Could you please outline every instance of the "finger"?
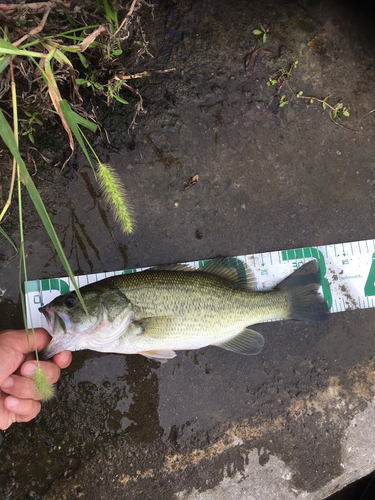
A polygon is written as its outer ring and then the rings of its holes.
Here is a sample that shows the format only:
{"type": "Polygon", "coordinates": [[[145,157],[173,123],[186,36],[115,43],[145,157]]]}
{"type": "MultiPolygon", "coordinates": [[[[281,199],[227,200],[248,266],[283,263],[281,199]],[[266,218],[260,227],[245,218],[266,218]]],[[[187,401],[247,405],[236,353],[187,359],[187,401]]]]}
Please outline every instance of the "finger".
{"type": "Polygon", "coordinates": [[[17,375],[11,375],[2,383],[1,389],[5,394],[11,395],[17,398],[38,400],[41,399],[33,379],[27,378],[17,375]]]}
{"type": "MultiPolygon", "coordinates": [[[[56,383],[60,375],[60,368],[55,362],[51,361],[40,361],[39,365],[41,369],[46,375],[48,384],[56,383]]],[[[32,361],[28,361],[23,364],[20,371],[22,376],[30,379],[34,377],[35,372],[38,367],[38,362],[34,360],[32,361]]]]}
{"type": "Polygon", "coordinates": [[[61,369],[65,368],[69,366],[72,360],[72,353],[69,351],[61,351],[60,353],[56,354],[53,358],[53,362],[57,364],[61,369]]]}
{"type": "Polygon", "coordinates": [[[3,404],[5,409],[14,414],[13,421],[18,422],[27,422],[31,420],[37,416],[41,409],[41,404],[37,401],[29,399],[22,400],[12,396],[7,396],[4,400],[3,404]]]}
{"type": "MultiPolygon", "coordinates": [[[[4,380],[1,386],[1,390],[7,394],[23,399],[29,399],[40,400],[41,396],[36,386],[33,376],[38,365],[36,361],[30,361],[23,364],[21,368],[21,375],[13,374],[4,380]]],[[[60,375],[60,369],[55,363],[51,361],[40,362],[40,366],[42,370],[46,375],[48,384],[50,385],[56,382],[60,375]]]]}
{"type": "MultiPolygon", "coordinates": [[[[0,368],[0,385],[9,375],[17,370],[24,360],[26,354],[30,352],[26,332],[23,330],[8,330],[0,334],[0,357],[2,361],[0,368]]],[[[35,329],[35,339],[38,350],[42,350],[50,342],[50,336],[44,329],[40,328],[35,329]]],[[[34,343],[29,331],[30,347],[33,351],[34,348],[34,343]]]]}
{"type": "MultiPolygon", "coordinates": [[[[0,347],[3,348],[13,349],[17,352],[22,352],[24,355],[31,351],[35,351],[34,339],[31,328],[27,334],[25,330],[6,330],[0,334],[0,347]],[[30,348],[28,347],[30,342],[30,348]]],[[[43,328],[35,328],[34,330],[36,345],[39,352],[41,350],[49,344],[51,337],[47,331],[43,328]]]]}

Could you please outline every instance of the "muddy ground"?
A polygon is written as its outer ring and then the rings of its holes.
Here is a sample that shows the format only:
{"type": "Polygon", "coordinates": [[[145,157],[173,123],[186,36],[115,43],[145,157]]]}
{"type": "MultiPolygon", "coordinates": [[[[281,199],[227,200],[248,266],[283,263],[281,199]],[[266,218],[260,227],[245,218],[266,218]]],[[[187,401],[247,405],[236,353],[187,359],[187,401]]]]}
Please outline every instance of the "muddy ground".
{"type": "MultiPolygon", "coordinates": [[[[219,255],[238,255],[375,238],[375,208],[374,113],[365,115],[375,107],[374,74],[375,45],[370,21],[373,11],[357,1],[354,8],[342,2],[182,1],[160,1],[140,11],[141,24],[153,56],[134,61],[130,47],[131,72],[177,68],[172,72],[135,82],[144,100],[145,111],[127,133],[135,108],[116,105],[109,108],[92,100],[112,145],[98,134],[92,141],[104,160],[111,162],[123,180],[137,220],[134,235],[124,235],[114,223],[86,160],[78,153],[62,172],[38,159],[36,182],[75,272],[79,274],[210,258],[219,255]],[[332,121],[320,102],[294,96],[298,93],[343,104],[351,115],[332,121]],[[278,94],[277,86],[268,86],[269,77],[299,61],[278,94]],[[252,32],[262,24],[268,33],[266,43],[252,32]],[[190,178],[199,173],[198,183],[184,191],[190,178]],[[280,107],[281,97],[290,102],[280,107]],[[255,53],[261,47],[268,53],[255,53]]],[[[260,469],[286,467],[285,485],[274,484],[276,491],[285,486],[291,495],[311,494],[305,498],[318,498],[322,487],[337,479],[325,496],[349,482],[343,474],[341,440],[351,420],[366,409],[375,396],[374,383],[375,310],[365,310],[334,314],[325,324],[267,323],[256,328],[267,338],[262,354],[248,358],[213,347],[181,353],[163,365],[138,356],[77,352],[57,385],[57,395],[32,423],[14,426],[0,434],[0,491],[2,498],[37,498],[50,499],[99,498],[103,499],[230,498],[229,493],[219,496],[225,482],[243,483],[242,498],[262,498],[262,484],[254,487],[247,467],[255,457],[260,469]],[[344,412],[331,409],[338,396],[350,402],[344,412]]],[[[30,203],[25,200],[25,227],[29,279],[66,276],[30,203]]],[[[1,242],[1,329],[22,327],[17,288],[18,261],[10,258],[13,249],[1,242]]],[[[50,157],[59,160],[63,130],[56,128],[49,140],[50,157]]],[[[3,227],[18,242],[16,205],[3,227]]],[[[359,469],[356,478],[375,467],[374,455],[369,451],[368,469],[359,469]]],[[[3,199],[7,191],[8,171],[3,170],[3,199]]]]}

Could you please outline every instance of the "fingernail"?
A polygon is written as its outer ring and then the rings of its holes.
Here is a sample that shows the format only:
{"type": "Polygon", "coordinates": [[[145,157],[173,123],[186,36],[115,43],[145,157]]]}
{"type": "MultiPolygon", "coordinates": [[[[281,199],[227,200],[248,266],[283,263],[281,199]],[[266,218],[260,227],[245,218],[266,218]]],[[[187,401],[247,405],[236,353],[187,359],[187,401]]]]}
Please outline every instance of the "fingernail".
{"type": "Polygon", "coordinates": [[[30,363],[25,364],[22,371],[23,375],[27,377],[32,377],[34,374],[37,368],[37,364],[35,363],[30,362],[30,363]]]}
{"type": "Polygon", "coordinates": [[[11,388],[14,384],[14,381],[13,377],[7,377],[3,382],[1,386],[2,389],[7,389],[11,388]]]}
{"type": "Polygon", "coordinates": [[[13,408],[19,405],[19,399],[13,396],[8,396],[6,399],[7,403],[7,407],[13,408]]]}

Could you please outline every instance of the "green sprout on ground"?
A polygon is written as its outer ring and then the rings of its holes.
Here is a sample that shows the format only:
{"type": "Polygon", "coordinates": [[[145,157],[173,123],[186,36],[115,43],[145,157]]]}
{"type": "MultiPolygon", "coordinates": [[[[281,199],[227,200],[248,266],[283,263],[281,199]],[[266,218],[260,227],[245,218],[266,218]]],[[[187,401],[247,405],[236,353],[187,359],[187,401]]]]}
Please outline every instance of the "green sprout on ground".
{"type": "Polygon", "coordinates": [[[39,111],[35,111],[34,113],[31,113],[25,110],[25,114],[29,117],[29,119],[24,121],[21,121],[21,126],[23,129],[22,135],[24,136],[28,136],[29,139],[34,145],[35,141],[33,136],[34,128],[35,124],[39,125],[43,125],[43,122],[36,116],[40,115],[39,111]]]}
{"type": "MultiPolygon", "coordinates": [[[[343,106],[342,102],[338,102],[334,107],[332,112],[333,114],[333,118],[336,118],[339,112],[341,112],[344,116],[349,117],[350,115],[347,108],[343,106]]],[[[323,109],[326,109],[327,106],[325,102],[323,102],[322,105],[323,109]]]]}
{"type": "Polygon", "coordinates": [[[280,99],[279,103],[279,107],[283,107],[289,103],[289,100],[287,100],[285,95],[283,95],[280,99]]]}
{"type": "Polygon", "coordinates": [[[277,70],[273,75],[269,76],[269,79],[267,83],[268,86],[272,86],[278,84],[279,84],[281,87],[285,80],[291,77],[293,69],[297,67],[298,63],[298,61],[294,61],[290,66],[289,71],[284,65],[284,67],[277,70]]]}
{"type": "Polygon", "coordinates": [[[263,44],[265,44],[267,40],[267,31],[263,25],[260,25],[260,29],[255,29],[253,30],[253,34],[258,36],[260,35],[262,36],[262,40],[263,44]]]}
{"type": "MultiPolygon", "coordinates": [[[[110,39],[107,44],[107,59],[113,59],[121,55],[123,52],[121,48],[120,42],[116,40],[116,37],[126,21],[126,17],[121,24],[119,24],[117,2],[117,0],[112,0],[112,9],[107,0],[102,0],[103,5],[104,9],[104,15],[107,21],[110,35],[110,39]]],[[[131,12],[137,2],[134,0],[132,6],[129,12],[131,12]]],[[[97,6],[100,7],[101,5],[101,1],[97,0],[97,6]]]]}
{"type": "Polygon", "coordinates": [[[108,99],[110,100],[114,98],[115,99],[119,102],[123,104],[130,104],[125,100],[118,95],[119,91],[120,88],[124,85],[124,81],[120,81],[116,83],[113,83],[115,82],[108,84],[107,90],[108,88],[107,95],[108,99]]]}
{"type": "Polygon", "coordinates": [[[85,78],[76,79],[76,84],[81,85],[86,88],[91,87],[94,91],[95,93],[95,89],[98,90],[104,90],[104,86],[99,83],[99,82],[95,81],[95,74],[99,73],[101,71],[99,70],[95,70],[90,75],[87,71],[85,74],[85,78]]]}
{"type": "Polygon", "coordinates": [[[343,106],[342,99],[334,105],[328,104],[328,100],[331,96],[331,94],[327,95],[324,99],[320,99],[316,97],[312,96],[304,96],[302,91],[295,94],[297,98],[301,98],[309,100],[309,105],[313,104],[314,101],[320,102],[324,110],[328,108],[331,120],[342,128],[343,126],[335,121],[336,118],[341,116],[349,117],[350,115],[348,108],[343,106]]]}
{"type": "Polygon", "coordinates": [[[267,86],[272,86],[277,84],[277,79],[272,78],[274,77],[269,77],[269,79],[267,83],[267,86]]]}
{"type": "Polygon", "coordinates": [[[289,70],[285,67],[279,69],[268,78],[267,86],[277,85],[277,89],[270,102],[275,98],[279,98],[279,107],[283,107],[290,102],[290,99],[294,97],[296,98],[309,100],[308,104],[311,105],[315,101],[320,102],[324,110],[328,108],[331,121],[337,125],[350,131],[350,129],[337,122],[336,119],[342,116],[349,117],[350,115],[348,108],[344,106],[341,100],[335,104],[330,104],[327,100],[331,97],[331,93],[322,99],[312,96],[305,96],[302,90],[295,92],[290,85],[290,81],[293,70],[298,66],[298,61],[290,63],[289,70]],[[279,95],[284,85],[289,89],[290,93],[289,100],[284,94],[280,99],[279,95]]]}

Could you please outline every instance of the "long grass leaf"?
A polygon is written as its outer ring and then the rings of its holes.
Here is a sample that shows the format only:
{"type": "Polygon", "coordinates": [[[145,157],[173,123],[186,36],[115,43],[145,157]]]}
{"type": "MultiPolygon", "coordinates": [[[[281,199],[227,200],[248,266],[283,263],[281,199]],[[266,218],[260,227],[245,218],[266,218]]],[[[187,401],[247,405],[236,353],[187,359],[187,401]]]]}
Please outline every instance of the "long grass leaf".
{"type": "Polygon", "coordinates": [[[0,74],[8,67],[10,62],[9,57],[9,55],[6,55],[4,59],[0,61],[0,74]]]}
{"type": "MultiPolygon", "coordinates": [[[[25,253],[24,246],[23,220],[22,215],[22,207],[21,186],[21,182],[20,169],[17,165],[17,181],[18,193],[19,215],[20,239],[20,251],[19,274],[19,287],[21,302],[23,319],[24,323],[25,331],[27,332],[28,346],[30,351],[30,340],[28,332],[28,328],[26,314],[26,308],[25,303],[24,296],[22,292],[22,269],[25,277],[25,283],[27,283],[27,274],[25,253]]],[[[34,345],[36,345],[35,340],[35,336],[34,329],[32,328],[34,339],[34,345]]],[[[17,116],[17,110],[15,113],[15,119],[17,116]]],[[[15,141],[17,148],[19,144],[15,141]]],[[[36,351],[36,356],[38,360],[38,355],[36,351]]]]}
{"type": "Polygon", "coordinates": [[[8,241],[13,247],[14,248],[16,253],[12,256],[12,258],[16,256],[18,254],[18,250],[16,246],[12,240],[7,234],[1,226],[0,227],[0,232],[8,241]]]}
{"type": "Polygon", "coordinates": [[[72,67],[74,66],[68,58],[61,50],[57,49],[54,55],[54,58],[60,63],[64,62],[68,65],[72,67]]]}
{"type": "Polygon", "coordinates": [[[16,160],[28,191],[36,209],[53,243],[59,257],[72,282],[86,313],[88,313],[72,271],[51,221],[41,198],[21,157],[12,131],[2,111],[0,109],[0,134],[3,140],[16,160]]]}
{"type": "Polygon", "coordinates": [[[0,53],[14,55],[19,55],[33,57],[43,58],[47,57],[47,54],[36,52],[32,52],[17,48],[12,44],[2,39],[0,39],[0,53]]]}
{"type": "Polygon", "coordinates": [[[93,132],[96,132],[98,126],[94,123],[87,120],[80,115],[72,111],[73,114],[77,124],[85,127],[93,132]]]}
{"type": "Polygon", "coordinates": [[[22,268],[23,270],[22,264],[23,260],[22,257],[22,253],[24,253],[24,249],[23,242],[21,244],[20,252],[19,275],[19,284],[20,296],[22,313],[25,330],[27,333],[28,347],[30,351],[30,342],[27,325],[26,310],[25,301],[24,296],[22,292],[22,268]]]}
{"type": "Polygon", "coordinates": [[[94,168],[84,142],[76,120],[76,117],[67,101],[64,100],[60,100],[59,105],[64,116],[70,128],[82,149],[93,170],[94,168]]]}
{"type": "MultiPolygon", "coordinates": [[[[48,87],[48,91],[54,106],[60,117],[62,123],[68,135],[71,151],[70,159],[74,151],[74,142],[71,129],[60,107],[61,96],[51,68],[50,61],[48,58],[45,62],[45,74],[47,78],[48,87]]],[[[55,51],[51,51],[50,56],[52,58],[55,51]]]]}

